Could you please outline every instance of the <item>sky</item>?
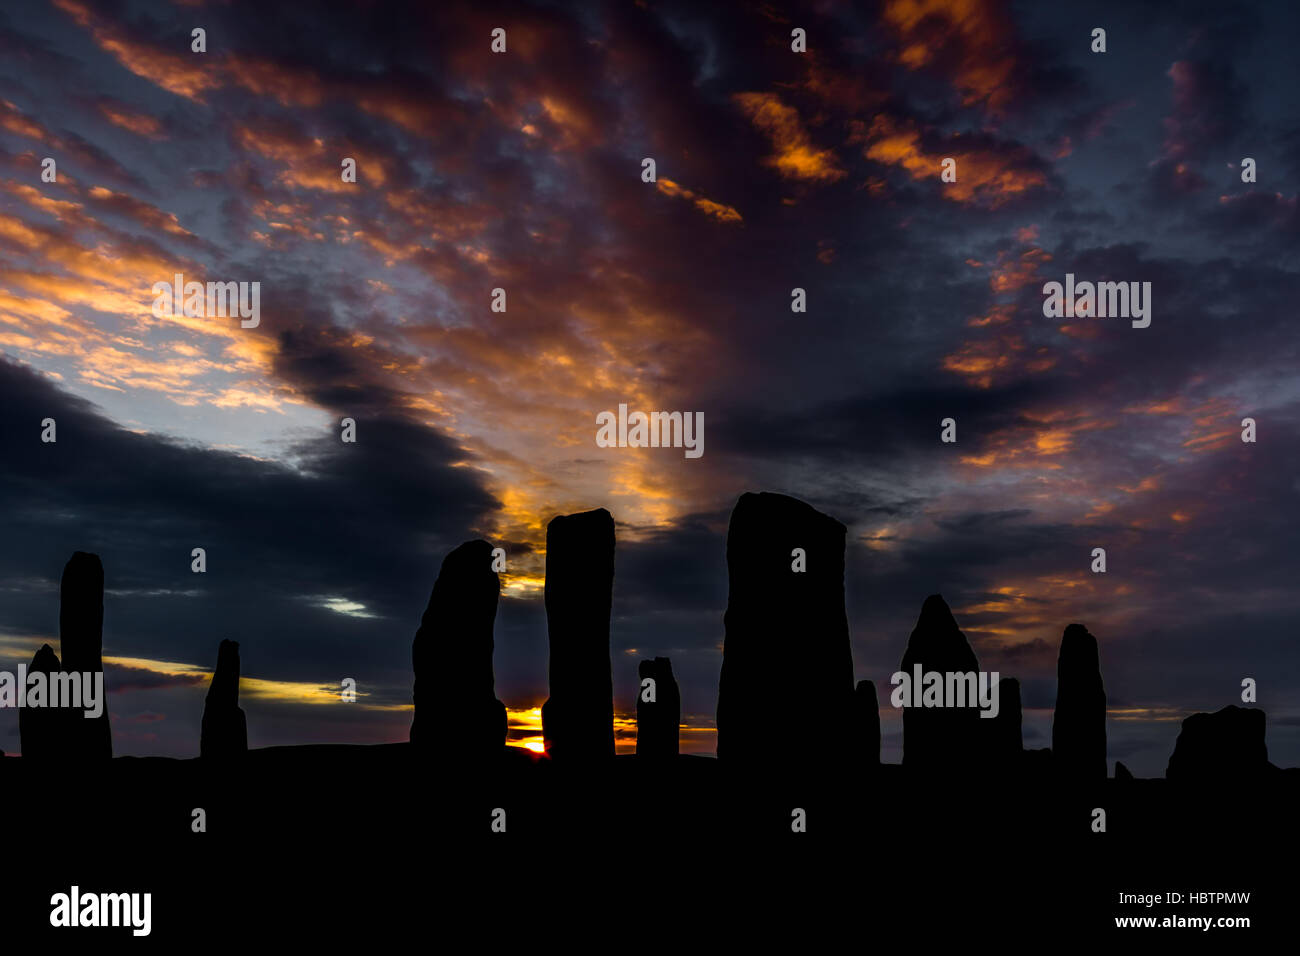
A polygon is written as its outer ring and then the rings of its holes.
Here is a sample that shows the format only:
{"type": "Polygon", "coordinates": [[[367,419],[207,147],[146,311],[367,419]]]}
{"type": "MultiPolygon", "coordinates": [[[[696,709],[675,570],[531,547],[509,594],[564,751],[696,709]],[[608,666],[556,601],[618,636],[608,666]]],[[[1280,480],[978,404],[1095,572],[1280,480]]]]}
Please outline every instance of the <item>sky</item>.
{"type": "MultiPolygon", "coordinates": [[[[104,649],[116,754],[193,756],[218,641],[239,640],[250,746],[405,740],[410,723],[411,643],[443,555],[480,536],[508,552],[496,629],[495,676],[517,746],[538,739],[548,660],[543,594],[546,521],[558,514],[607,507],[618,533],[611,648],[620,752],[633,747],[637,661],[668,655],[682,689],[682,750],[710,754],[726,600],[725,533],[730,510],[744,491],[790,493],[847,524],[846,591],[856,678],[874,680],[882,698],[883,759],[901,760],[901,720],[886,694],[925,596],[943,594],[985,668],[1021,679],[1026,748],[1048,747],[1060,634],[1076,620],[1097,636],[1108,701],[1108,753],[1142,777],[1162,774],[1184,716],[1240,702],[1242,679],[1256,679],[1274,764],[1300,765],[1300,655],[1296,654],[1300,408],[1296,323],[1300,127],[1295,102],[1300,11],[1286,3],[1002,3],[991,0],[883,0],[877,3],[320,3],[51,0],[4,5],[0,30],[0,669],[13,670],[58,633],[58,577],[74,550],[99,553],[106,569],[104,649]],[[596,415],[619,408],[702,413],[705,451],[597,446],[596,415]],[[1080,280],[1151,282],[1151,320],[1044,316],[1044,283],[1080,280]],[[154,314],[153,285],[179,272],[191,281],[260,282],[260,319],[154,314]],[[338,700],[344,678],[357,681],[357,702],[338,700]],[[193,548],[205,548],[207,572],[191,572],[193,548]],[[57,442],[41,442],[43,419],[56,419],[57,442]]],[[[0,749],[19,751],[15,710],[0,710],[0,749]]]]}

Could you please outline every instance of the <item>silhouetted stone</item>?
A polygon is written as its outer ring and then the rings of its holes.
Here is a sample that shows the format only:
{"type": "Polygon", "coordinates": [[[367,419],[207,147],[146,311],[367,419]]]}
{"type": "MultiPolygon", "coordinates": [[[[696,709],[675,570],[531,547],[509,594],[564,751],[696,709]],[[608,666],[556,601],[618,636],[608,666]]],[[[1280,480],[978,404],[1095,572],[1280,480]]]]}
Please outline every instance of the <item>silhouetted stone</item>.
{"type": "Polygon", "coordinates": [[[545,599],[550,650],[549,669],[550,696],[542,708],[543,734],[547,753],[554,759],[585,761],[614,755],[613,692],[609,649],[615,542],[614,521],[607,510],[597,510],[553,518],[547,526],[545,599]]]}
{"type": "MultiPolygon", "coordinates": [[[[981,755],[983,739],[979,706],[977,699],[962,707],[932,707],[912,706],[903,708],[904,749],[903,764],[912,770],[947,772],[956,771],[976,763],[981,755]]],[[[945,691],[948,673],[975,673],[978,686],[978,660],[941,595],[930,595],[925,601],[901,662],[900,669],[912,679],[912,695],[917,704],[924,688],[915,686],[916,666],[920,665],[921,673],[937,672],[945,677],[945,691]]]]}
{"type": "Polygon", "coordinates": [[[853,731],[853,668],[844,596],[845,525],[801,501],[784,495],[747,493],[741,496],[731,515],[726,546],[729,586],[728,604],[724,619],[725,639],[717,708],[717,754],[719,759],[751,764],[800,762],[828,767],[843,763],[853,731]],[[803,549],[806,571],[793,571],[795,548],[803,549]]]}
{"type": "Polygon", "coordinates": [[[1051,748],[1025,749],[1021,756],[1020,766],[1024,774],[1038,780],[1046,780],[1054,776],[1055,759],[1051,748]]]}
{"type": "Polygon", "coordinates": [[[1115,780],[1130,781],[1134,779],[1132,774],[1122,762],[1116,761],[1115,768],[1115,780]]]}
{"type": "Polygon", "coordinates": [[[880,765],[881,726],[877,693],[874,683],[869,680],[860,680],[855,688],[854,703],[857,721],[857,732],[861,741],[859,749],[868,765],[880,765]]]}
{"type": "MultiPolygon", "coordinates": [[[[66,564],[62,576],[60,594],[60,639],[64,670],[71,673],[98,674],[99,686],[103,687],[102,643],[104,572],[98,555],[77,551],[66,564]]],[[[76,719],[68,722],[67,756],[72,760],[107,759],[112,757],[112,744],[106,698],[102,713],[95,718],[86,718],[83,712],[77,712],[76,719]]]]}
{"type": "MultiPolygon", "coordinates": [[[[69,714],[74,713],[77,720],[84,720],[80,712],[70,712],[62,708],[26,706],[18,708],[18,717],[21,753],[24,760],[44,762],[63,759],[67,753],[69,714]]],[[[55,674],[62,669],[58,658],[49,644],[43,644],[37,651],[27,669],[28,675],[39,672],[47,675],[44,702],[50,702],[48,676],[55,674]]]]}
{"type": "Polygon", "coordinates": [[[1052,748],[1058,773],[1063,777],[1071,779],[1105,779],[1107,772],[1106,745],[1106,698],[1100,671],[1097,640],[1084,626],[1076,623],[1068,626],[1064,631],[1058,659],[1058,683],[1052,730],[1052,748]]]}
{"type": "Polygon", "coordinates": [[[217,664],[206,697],[201,726],[200,756],[210,759],[220,759],[240,756],[248,752],[246,718],[238,703],[240,664],[237,642],[223,639],[219,644],[217,664]]]}
{"type": "Polygon", "coordinates": [[[997,717],[985,721],[990,726],[991,743],[989,749],[990,758],[1000,763],[1014,765],[1019,763],[1023,750],[1021,693],[1019,682],[1016,678],[1002,678],[998,683],[999,709],[997,717]]]}
{"type": "Polygon", "coordinates": [[[496,698],[493,662],[494,624],[500,593],[500,578],[492,568],[492,544],[480,539],[461,544],[444,558],[414,642],[412,656],[416,680],[414,690],[415,712],[410,735],[411,742],[427,750],[462,758],[499,757],[507,736],[506,706],[496,698]]]}
{"type": "Polygon", "coordinates": [[[679,689],[673,674],[670,659],[666,657],[657,657],[652,660],[641,660],[638,671],[640,680],[654,679],[656,701],[650,702],[643,700],[644,695],[639,683],[637,698],[637,726],[636,753],[638,757],[660,758],[677,756],[679,752],[679,734],[681,707],[679,689]]]}
{"type": "Polygon", "coordinates": [[[1226,784],[1232,784],[1258,777],[1270,771],[1265,740],[1266,717],[1264,710],[1230,705],[1215,713],[1195,713],[1184,720],[1166,771],[1166,779],[1171,780],[1226,784]]]}

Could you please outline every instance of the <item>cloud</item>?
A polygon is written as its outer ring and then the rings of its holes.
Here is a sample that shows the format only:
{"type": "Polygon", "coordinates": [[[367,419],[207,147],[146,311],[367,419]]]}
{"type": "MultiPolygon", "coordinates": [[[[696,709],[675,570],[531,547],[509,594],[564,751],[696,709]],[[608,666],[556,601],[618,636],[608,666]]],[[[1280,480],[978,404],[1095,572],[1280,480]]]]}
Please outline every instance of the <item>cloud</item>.
{"type": "MultiPolygon", "coordinates": [[[[250,676],[318,691],[354,675],[374,709],[308,706],[291,694],[248,699],[254,742],[403,739],[411,635],[443,551],[476,533],[507,546],[510,557],[497,631],[498,694],[517,710],[545,697],[544,527],[553,514],[609,505],[620,522],[614,646],[619,706],[632,702],[636,655],[670,654],[701,738],[717,691],[727,514],[742,490],[792,492],[850,523],[849,596],[858,677],[889,676],[924,595],[942,590],[980,651],[1050,703],[1060,628],[1077,617],[1102,638],[1108,684],[1139,714],[1210,706],[1225,672],[1267,666],[1296,687],[1277,639],[1290,612],[1285,516],[1293,512],[1295,462],[1293,191],[1277,185],[1300,164],[1300,142],[1284,124],[1289,11],[1103,6],[1104,21],[1146,38],[1143,57],[1101,64],[1068,16],[989,2],[897,2],[758,10],[680,3],[521,7],[509,23],[509,56],[490,53],[495,14],[472,4],[402,4],[340,24],[307,6],[235,2],[204,7],[212,52],[191,55],[184,7],[70,0],[0,29],[7,94],[0,115],[0,337],[11,413],[0,490],[15,502],[0,552],[7,632],[33,638],[50,628],[50,588],[71,549],[101,550],[110,571],[110,650],[206,669],[220,637],[238,635],[250,676]],[[1041,283],[1065,274],[1153,282],[1153,327],[1042,317],[1041,283]],[[618,405],[705,412],[705,458],[594,447],[594,415],[618,405]],[[262,282],[262,325],[151,316],[149,287],[172,275],[262,282]],[[1115,570],[1094,578],[1081,558],[1102,542],[1115,570]],[[809,28],[810,53],[791,54],[786,19],[809,28]],[[1248,412],[1260,421],[1260,443],[1243,446],[1238,423],[1248,412]],[[1240,156],[1260,159],[1259,186],[1239,183],[1240,156]],[[35,442],[44,416],[59,418],[58,446],[35,442]],[[209,547],[209,575],[190,575],[188,554],[209,547]],[[60,181],[41,183],[39,161],[57,154],[60,181]],[[358,421],[357,445],[337,441],[342,417],[358,421]],[[358,158],[359,183],[342,184],[338,162],[358,158]],[[643,156],[659,163],[655,189],[639,181],[643,156]],[[788,311],[793,287],[807,290],[809,312],[788,311]],[[945,417],[959,423],[955,446],[937,440],[945,417]],[[938,179],[945,157],[957,160],[957,182],[938,179]],[[506,313],[488,307],[496,287],[509,293],[506,313]]],[[[164,685],[119,693],[122,714],[166,713],[136,751],[193,752],[202,688],[164,685]]],[[[1126,720],[1124,745],[1164,760],[1167,722],[1126,720]]]]}
{"type": "Polygon", "coordinates": [[[686,189],[669,179],[657,179],[657,188],[666,195],[683,198],[692,201],[695,206],[707,216],[714,218],[721,222],[742,222],[742,217],[738,211],[731,207],[697,195],[693,190],[686,189]]]}
{"type": "Polygon", "coordinates": [[[755,126],[770,138],[775,153],[763,161],[784,177],[815,182],[833,182],[843,178],[846,174],[837,164],[834,154],[828,149],[818,149],[814,146],[795,109],[782,103],[775,94],[768,93],[747,92],[734,95],[734,99],[755,126]]]}
{"type": "MultiPolygon", "coordinates": [[[[112,658],[180,661],[185,665],[164,679],[124,661],[122,690],[193,684],[194,667],[208,667],[221,638],[238,634],[246,673],[271,682],[312,680],[335,687],[343,676],[404,686],[409,679],[409,643],[442,554],[469,536],[494,505],[471,471],[454,466],[464,455],[434,431],[392,418],[363,417],[358,445],[343,445],[333,433],[301,445],[296,468],[128,432],[101,417],[91,404],[70,397],[33,370],[0,360],[0,394],[14,415],[5,417],[2,440],[38,453],[21,453],[0,476],[5,499],[16,504],[5,520],[0,579],[36,573],[54,582],[72,550],[92,550],[103,557],[110,594],[106,601],[105,653],[112,658]],[[319,607],[318,594],[362,593],[381,616],[360,618],[319,607]],[[42,444],[26,425],[49,416],[58,422],[58,444],[42,444]],[[190,572],[190,550],[198,545],[208,553],[209,576],[190,572]],[[41,539],[39,547],[15,547],[34,535],[41,539]],[[364,662],[356,660],[354,648],[370,646],[364,662]],[[199,594],[177,592],[176,587],[199,588],[199,594]]],[[[49,619],[51,593],[35,593],[11,604],[6,620],[35,627],[49,619]]]]}
{"type": "Polygon", "coordinates": [[[897,120],[883,113],[876,116],[868,128],[858,127],[852,139],[866,144],[862,149],[866,158],[887,166],[900,166],[915,180],[934,180],[939,195],[951,201],[995,208],[1030,191],[1047,186],[1048,179],[1040,161],[1025,148],[998,142],[986,136],[959,134],[939,140],[931,147],[926,147],[921,132],[913,122],[897,120]],[[941,184],[942,161],[947,158],[955,159],[956,181],[941,184]]]}

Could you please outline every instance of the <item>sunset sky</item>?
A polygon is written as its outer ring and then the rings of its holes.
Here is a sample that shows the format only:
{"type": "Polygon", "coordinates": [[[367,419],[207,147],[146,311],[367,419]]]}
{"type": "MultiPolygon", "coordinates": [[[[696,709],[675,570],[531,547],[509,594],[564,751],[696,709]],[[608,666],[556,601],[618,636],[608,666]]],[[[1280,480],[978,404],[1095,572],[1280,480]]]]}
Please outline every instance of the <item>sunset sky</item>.
{"type": "MultiPolygon", "coordinates": [[[[59,573],[73,550],[98,552],[107,572],[105,655],[116,753],[192,756],[218,641],[240,641],[250,745],[405,740],[410,722],[410,646],[443,555],[481,535],[509,553],[496,630],[496,692],[511,710],[515,743],[538,737],[548,666],[542,587],[546,522],[556,514],[608,507],[619,531],[611,646],[617,709],[632,713],[638,660],[669,655],[683,692],[682,750],[710,754],[726,593],[725,522],[742,491],[778,491],[804,499],[849,526],[846,585],[856,675],[881,689],[885,760],[901,759],[901,722],[886,693],[926,594],[942,593],[986,669],[1022,679],[1026,748],[1049,747],[1058,640],[1073,620],[1097,635],[1110,710],[1109,752],[1139,775],[1162,774],[1183,716],[1239,702],[1241,679],[1256,678],[1274,764],[1300,765],[1300,554],[1300,336],[1297,332],[1300,11],[1288,4],[887,0],[877,3],[317,3],[52,0],[4,5],[0,29],[0,669],[12,670],[57,633],[59,573]],[[1044,318],[1042,284],[1066,276],[1152,283],[1152,321],[1044,318]],[[618,407],[704,413],[704,451],[596,447],[595,416],[618,407]],[[186,279],[261,282],[260,325],[219,317],[154,317],[152,285],[186,279]],[[190,573],[192,548],[207,549],[207,574],[190,573]],[[1090,573],[1092,548],[1106,548],[1108,573],[1090,573]],[[345,677],[358,681],[356,704],[336,699],[345,677]],[[943,418],[957,419],[957,443],[939,442],[943,418]],[[939,181],[942,158],[957,160],[957,183],[939,181]],[[340,442],[341,418],[357,421],[357,443],[340,442]],[[1092,28],[1106,28],[1107,53],[1090,52],[1092,28]],[[1245,416],[1258,421],[1258,443],[1239,440],[1245,416]],[[39,441],[44,418],[57,420],[57,444],[39,441]],[[57,160],[57,183],[41,182],[42,158],[57,160]],[[807,313],[791,312],[792,288],[807,290],[807,313]],[[793,28],[807,30],[807,53],[791,52],[793,28]],[[343,158],[357,160],[357,183],[340,180],[343,158]],[[1242,183],[1242,158],[1256,160],[1258,182],[1242,183]],[[490,51],[493,28],[506,29],[507,52],[490,51]],[[206,30],[207,53],[191,52],[193,28],[206,30]],[[657,183],[641,181],[644,157],[656,159],[657,183]],[[492,289],[506,289],[507,311],[491,311],[492,289]]],[[[19,751],[16,712],[0,709],[0,749],[19,751]]],[[[619,718],[620,750],[631,747],[635,721],[619,718]]]]}

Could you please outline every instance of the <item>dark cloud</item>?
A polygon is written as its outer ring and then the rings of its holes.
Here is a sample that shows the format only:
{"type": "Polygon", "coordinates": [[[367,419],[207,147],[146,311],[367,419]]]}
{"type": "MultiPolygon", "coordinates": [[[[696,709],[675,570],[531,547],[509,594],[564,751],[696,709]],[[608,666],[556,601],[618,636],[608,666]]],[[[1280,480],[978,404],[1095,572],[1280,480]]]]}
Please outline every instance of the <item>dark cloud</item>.
{"type": "MultiPolygon", "coordinates": [[[[14,450],[0,479],[5,502],[0,569],[5,578],[38,574],[55,583],[68,556],[77,549],[98,552],[104,561],[107,580],[105,654],[210,665],[221,638],[239,639],[246,676],[336,684],[344,676],[396,687],[408,683],[410,643],[442,555],[468,536],[495,504],[468,469],[452,467],[464,455],[435,431],[399,420],[360,416],[358,443],[344,445],[334,429],[298,447],[298,468],[125,431],[33,370],[4,359],[0,364],[0,402],[7,411],[0,426],[0,441],[14,450]],[[353,617],[326,609],[330,597],[363,603],[371,617],[353,617]],[[190,572],[192,548],[206,548],[208,572],[201,576],[190,572]],[[42,444],[40,422],[47,417],[57,421],[57,444],[42,444]]],[[[58,608],[47,591],[8,601],[5,625],[18,632],[56,634],[58,608]]],[[[123,689],[193,682],[114,668],[108,676],[123,689]]]]}
{"type": "MultiPolygon", "coordinates": [[[[1027,741],[1049,741],[1056,650],[1064,625],[1080,619],[1099,636],[1111,699],[1136,708],[1213,709],[1231,700],[1238,674],[1268,674],[1280,729],[1300,687],[1281,638],[1298,609],[1289,589],[1300,395],[1294,391],[1295,189],[1300,143],[1290,125],[1296,13],[1270,5],[1110,3],[1089,12],[1027,3],[734,6],[706,4],[221,4],[204,7],[210,53],[191,57],[185,7],[64,0],[0,23],[13,109],[60,142],[81,188],[113,184],[97,201],[63,184],[36,197],[84,202],[83,220],[15,211],[31,231],[6,233],[0,284],[14,294],[35,285],[15,264],[26,253],[56,270],[74,237],[100,261],[171,262],[263,281],[263,324],[210,352],[276,409],[310,407],[328,425],[281,442],[266,460],[156,435],[145,387],[91,376],[109,361],[76,353],[62,327],[6,338],[6,351],[63,378],[59,386],[11,360],[0,365],[5,513],[0,580],[54,580],[72,549],[99,551],[110,575],[108,652],[210,666],[219,638],[238,638],[248,675],[331,686],[352,675],[384,706],[406,702],[410,640],[443,553],[465,538],[499,529],[513,561],[531,561],[542,545],[536,525],[563,508],[610,506],[620,523],[612,649],[617,700],[630,703],[641,657],[672,655],[688,714],[712,714],[726,597],[725,520],[743,490],[796,494],[850,525],[847,591],[857,673],[885,688],[926,594],[944,593],[985,664],[1023,679],[1027,741]],[[649,400],[706,410],[709,451],[692,469],[583,484],[610,463],[565,430],[635,390],[649,400]],[[1065,276],[1153,283],[1153,326],[1137,331],[1122,320],[1051,321],[1042,315],[1042,283],[1065,276]],[[664,489],[681,494],[662,522],[633,513],[664,489]],[[359,189],[334,182],[340,156],[359,158],[359,189]],[[1236,165],[1247,154],[1261,160],[1259,184],[1241,184],[1236,165]],[[938,181],[938,160],[958,156],[958,189],[938,181]],[[645,155],[677,193],[639,181],[645,155]],[[1099,543],[1113,562],[1105,579],[1085,570],[1099,543]],[[510,55],[489,52],[489,30],[508,26],[510,55]],[[196,585],[188,554],[206,546],[210,570],[196,585]],[[1088,51],[1095,24],[1109,25],[1109,53],[1088,51]],[[495,286],[509,287],[508,314],[484,308],[495,286]],[[1256,446],[1236,438],[1245,414],[1261,423],[1256,446]],[[58,418],[59,444],[40,445],[38,422],[58,418]],[[791,26],[808,29],[810,53],[790,53],[791,26]],[[357,419],[358,444],[338,442],[340,418],[357,419]],[[695,198],[736,211],[731,222],[709,217],[695,198]],[[793,287],[808,291],[808,313],[789,311],[793,287]],[[939,442],[939,421],[952,416],[959,442],[939,442]],[[169,212],[194,238],[164,231],[169,212]]],[[[406,714],[257,700],[246,703],[255,743],[401,738],[406,714]]],[[[515,706],[545,698],[546,630],[540,600],[507,593],[498,615],[498,693],[515,706]]],[[[113,670],[129,712],[167,714],[129,744],[140,752],[193,751],[202,689],[161,675],[113,670]]],[[[1155,719],[1112,722],[1114,747],[1138,773],[1159,773],[1178,723],[1155,719]]],[[[52,634],[50,591],[14,589],[0,627],[15,634],[52,634]]],[[[9,131],[0,152],[15,183],[35,182],[41,140],[9,131]]],[[[106,328],[121,349],[157,333],[131,319],[106,328]]],[[[184,384],[166,397],[208,415],[215,396],[184,384]]],[[[1300,761],[1296,738],[1273,736],[1282,763],[1300,761]]]]}

